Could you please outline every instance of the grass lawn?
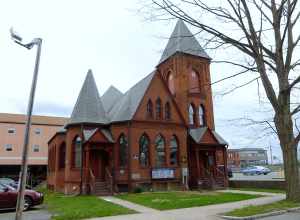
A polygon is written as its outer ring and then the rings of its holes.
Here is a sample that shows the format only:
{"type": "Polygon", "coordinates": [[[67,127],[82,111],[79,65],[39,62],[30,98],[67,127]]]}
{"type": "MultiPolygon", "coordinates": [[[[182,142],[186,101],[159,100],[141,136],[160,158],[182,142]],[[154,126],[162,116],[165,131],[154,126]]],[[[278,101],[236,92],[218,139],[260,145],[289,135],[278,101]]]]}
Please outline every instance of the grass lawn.
{"type": "Polygon", "coordinates": [[[160,210],[164,210],[184,208],[191,207],[202,206],[216,204],[231,202],[244,200],[256,198],[261,197],[260,195],[253,195],[237,193],[230,193],[210,192],[206,193],[190,192],[155,192],[153,193],[127,194],[118,195],[117,197],[135,203],[148,207],[160,210]]]}
{"type": "Polygon", "coordinates": [[[242,217],[255,215],[265,213],[282,210],[288,209],[289,208],[300,207],[300,203],[297,203],[285,200],[283,200],[281,201],[269,204],[256,206],[250,206],[243,208],[234,210],[224,214],[227,216],[231,216],[242,217]]]}
{"type": "Polygon", "coordinates": [[[60,193],[56,193],[45,190],[38,190],[44,192],[45,196],[45,203],[49,211],[54,214],[52,219],[57,220],[72,220],[83,219],[87,218],[108,216],[135,213],[134,211],[118,205],[116,205],[98,198],[95,196],[77,196],[69,197],[71,196],[66,196],[60,193]]]}
{"type": "Polygon", "coordinates": [[[281,193],[285,194],[286,192],[283,190],[276,189],[272,189],[256,188],[229,188],[232,190],[236,190],[249,191],[260,192],[275,193],[281,193]]]}

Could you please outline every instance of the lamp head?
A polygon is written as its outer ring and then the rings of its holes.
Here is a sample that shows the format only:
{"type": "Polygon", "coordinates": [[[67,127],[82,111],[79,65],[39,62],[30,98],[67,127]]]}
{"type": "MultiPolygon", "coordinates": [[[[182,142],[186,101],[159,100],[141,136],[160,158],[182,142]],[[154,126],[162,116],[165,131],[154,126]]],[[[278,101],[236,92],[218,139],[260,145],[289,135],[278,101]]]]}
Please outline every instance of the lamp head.
{"type": "Polygon", "coordinates": [[[14,28],[10,28],[10,30],[11,38],[15,41],[21,42],[22,41],[22,37],[19,36],[13,29],[14,28]]]}

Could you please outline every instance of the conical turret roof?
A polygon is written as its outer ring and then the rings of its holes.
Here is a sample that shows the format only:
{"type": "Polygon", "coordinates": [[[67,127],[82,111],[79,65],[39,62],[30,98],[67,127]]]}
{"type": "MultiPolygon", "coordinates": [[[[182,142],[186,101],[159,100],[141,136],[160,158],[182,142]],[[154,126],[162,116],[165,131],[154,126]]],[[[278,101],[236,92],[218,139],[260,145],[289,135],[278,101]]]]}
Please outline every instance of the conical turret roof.
{"type": "Polygon", "coordinates": [[[86,77],[83,85],[80,92],[75,105],[69,122],[66,126],[73,124],[82,124],[86,123],[101,124],[105,124],[109,122],[109,120],[105,112],[103,105],[101,101],[95,81],[91,70],[89,70],[86,77]]]}
{"type": "Polygon", "coordinates": [[[179,19],[177,23],[173,32],[170,37],[166,47],[159,62],[159,64],[163,62],[176,53],[176,52],[180,52],[193,55],[202,57],[207,59],[211,59],[200,45],[196,38],[194,36],[187,27],[183,21],[179,19]]]}

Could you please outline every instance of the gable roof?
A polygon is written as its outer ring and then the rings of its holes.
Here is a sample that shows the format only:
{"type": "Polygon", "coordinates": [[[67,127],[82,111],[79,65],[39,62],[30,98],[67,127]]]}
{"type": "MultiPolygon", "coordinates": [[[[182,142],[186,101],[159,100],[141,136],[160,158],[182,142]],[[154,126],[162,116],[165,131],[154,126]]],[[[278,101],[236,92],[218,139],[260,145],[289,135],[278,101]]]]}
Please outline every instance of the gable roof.
{"type": "Polygon", "coordinates": [[[98,124],[105,124],[109,122],[109,121],[100,98],[96,84],[91,70],[89,70],[86,77],[75,105],[70,119],[66,126],[73,124],[89,123],[98,124]]]}
{"type": "Polygon", "coordinates": [[[103,104],[103,106],[106,112],[109,112],[113,106],[123,95],[123,93],[113,86],[110,86],[104,94],[102,95],[101,100],[103,104]]]}
{"type": "Polygon", "coordinates": [[[163,62],[173,55],[177,52],[182,52],[184,53],[202,57],[207,59],[211,59],[200,45],[199,43],[194,36],[187,27],[184,22],[180,19],[177,22],[177,23],[173,32],[170,37],[166,47],[163,53],[159,62],[159,64],[163,62]]]}
{"type": "Polygon", "coordinates": [[[108,115],[110,118],[111,122],[127,121],[132,119],[141,101],[155,74],[155,71],[154,71],[148,75],[128,90],[117,102],[108,113],[108,115]]]}
{"type": "Polygon", "coordinates": [[[205,133],[206,133],[209,129],[216,140],[217,140],[218,144],[223,145],[228,145],[228,144],[216,131],[212,130],[211,130],[207,127],[201,127],[197,128],[189,129],[189,134],[196,143],[201,144],[201,141],[205,133]]]}
{"type": "Polygon", "coordinates": [[[108,142],[113,143],[114,143],[114,140],[112,135],[111,132],[107,129],[101,128],[103,129],[96,128],[95,129],[89,130],[87,129],[83,130],[83,133],[85,142],[89,141],[96,133],[98,131],[102,133],[107,140],[108,142]]]}

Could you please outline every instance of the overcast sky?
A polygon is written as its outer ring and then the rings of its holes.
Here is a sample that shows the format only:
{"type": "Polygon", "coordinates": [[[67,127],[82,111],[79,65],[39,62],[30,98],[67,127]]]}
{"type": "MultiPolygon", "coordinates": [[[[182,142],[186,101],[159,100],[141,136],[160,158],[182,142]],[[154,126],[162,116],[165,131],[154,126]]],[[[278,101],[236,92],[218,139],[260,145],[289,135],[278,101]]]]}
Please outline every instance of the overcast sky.
{"type": "MultiPolygon", "coordinates": [[[[42,54],[34,110],[34,114],[61,116],[70,116],[74,104],[88,69],[92,69],[101,96],[109,86],[113,85],[124,92],[134,84],[153,70],[158,62],[162,52],[175,25],[176,20],[167,22],[157,21],[151,22],[145,21],[143,16],[136,11],[141,7],[138,0],[108,1],[75,0],[65,1],[53,0],[49,1],[35,0],[18,1],[10,0],[2,0],[0,6],[0,112],[19,113],[25,114],[32,76],[35,54],[35,50],[27,50],[13,43],[9,35],[9,28],[13,26],[18,33],[23,36],[25,41],[37,37],[43,38],[42,54]]],[[[261,111],[265,110],[259,102],[257,96],[256,83],[225,96],[217,95],[231,86],[232,81],[213,85],[215,119],[216,129],[230,144],[230,148],[249,147],[267,147],[271,144],[277,156],[280,152],[277,141],[270,137],[257,140],[259,132],[256,128],[242,126],[236,119],[253,115],[258,118],[267,117],[268,113],[261,111]]],[[[230,67],[215,64],[211,64],[212,82],[227,75],[235,70],[230,67]]],[[[223,54],[219,52],[207,51],[214,60],[219,56],[232,56],[229,50],[223,54]]],[[[191,28],[192,32],[196,32],[191,28]]]]}

